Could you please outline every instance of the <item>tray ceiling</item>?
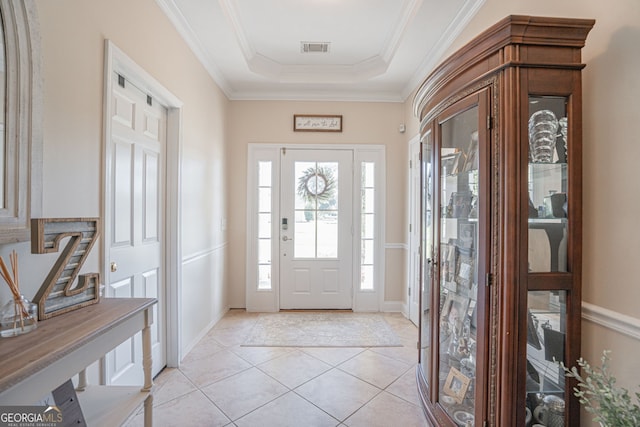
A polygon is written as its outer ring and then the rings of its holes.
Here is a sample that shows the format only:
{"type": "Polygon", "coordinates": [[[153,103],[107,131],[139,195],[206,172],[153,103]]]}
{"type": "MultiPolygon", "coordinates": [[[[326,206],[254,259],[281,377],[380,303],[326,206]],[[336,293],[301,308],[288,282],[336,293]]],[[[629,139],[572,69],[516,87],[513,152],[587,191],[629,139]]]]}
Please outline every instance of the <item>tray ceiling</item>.
{"type": "Polygon", "coordinates": [[[156,0],[173,24],[226,95],[232,100],[253,99],[388,101],[403,102],[441,59],[443,53],[480,7],[485,0],[208,0],[156,0]]]}

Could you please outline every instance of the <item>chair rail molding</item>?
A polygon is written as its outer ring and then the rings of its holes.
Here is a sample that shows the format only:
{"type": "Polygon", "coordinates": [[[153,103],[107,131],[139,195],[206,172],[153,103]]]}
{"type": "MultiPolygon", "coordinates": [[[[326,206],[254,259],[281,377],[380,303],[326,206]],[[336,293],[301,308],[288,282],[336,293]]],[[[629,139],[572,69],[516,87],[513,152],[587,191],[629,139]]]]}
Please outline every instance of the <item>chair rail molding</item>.
{"type": "Polygon", "coordinates": [[[640,341],[640,319],[619,313],[605,308],[582,301],[582,318],[617,332],[640,341]]]}
{"type": "Polygon", "coordinates": [[[408,250],[408,244],[404,243],[385,243],[385,249],[397,249],[408,250]]]}

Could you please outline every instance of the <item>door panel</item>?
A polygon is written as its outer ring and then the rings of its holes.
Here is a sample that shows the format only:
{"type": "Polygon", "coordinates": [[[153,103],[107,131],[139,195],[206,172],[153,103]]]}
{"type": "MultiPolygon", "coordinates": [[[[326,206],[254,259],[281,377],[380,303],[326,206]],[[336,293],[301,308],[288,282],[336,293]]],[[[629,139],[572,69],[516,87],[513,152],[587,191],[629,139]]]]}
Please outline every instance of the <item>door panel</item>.
{"type": "Polygon", "coordinates": [[[352,263],[353,259],[352,212],[353,195],[352,184],[353,153],[349,150],[319,150],[287,149],[282,151],[280,191],[281,197],[280,246],[280,309],[320,309],[351,308],[353,288],[352,279],[352,263]]]}
{"type": "Polygon", "coordinates": [[[144,211],[143,216],[143,243],[154,243],[159,241],[159,235],[158,231],[159,221],[159,184],[161,180],[159,173],[160,166],[158,153],[145,151],[144,156],[144,162],[143,207],[144,211]]]}
{"type": "MultiPolygon", "coordinates": [[[[154,321],[151,327],[152,339],[153,375],[157,374],[166,363],[164,294],[162,225],[164,221],[163,212],[166,110],[160,105],[127,81],[124,86],[116,85],[112,90],[112,110],[110,152],[109,197],[107,214],[109,246],[107,262],[111,265],[106,292],[108,297],[149,297],[159,299],[153,309],[154,321]]],[[[107,383],[116,385],[139,384],[142,379],[142,347],[140,332],[107,355],[107,383]]]]}
{"type": "Polygon", "coordinates": [[[128,141],[114,137],[113,146],[113,174],[112,181],[113,201],[112,236],[111,247],[120,246],[131,245],[133,239],[132,232],[132,224],[133,206],[129,191],[132,187],[133,177],[133,152],[134,146],[128,141]]]}

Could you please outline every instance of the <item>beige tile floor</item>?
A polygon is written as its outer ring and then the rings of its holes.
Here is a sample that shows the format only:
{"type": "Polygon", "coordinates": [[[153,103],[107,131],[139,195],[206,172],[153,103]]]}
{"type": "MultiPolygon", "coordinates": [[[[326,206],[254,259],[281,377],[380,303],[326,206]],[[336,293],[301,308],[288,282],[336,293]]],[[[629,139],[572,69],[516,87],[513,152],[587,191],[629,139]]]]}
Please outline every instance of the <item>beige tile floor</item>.
{"type": "MultiPolygon", "coordinates": [[[[154,426],[181,426],[295,427],[350,426],[357,427],[428,426],[419,404],[415,380],[417,328],[400,314],[385,314],[385,318],[401,339],[404,347],[368,348],[305,348],[241,347],[242,343],[259,315],[231,309],[208,333],[184,359],[179,369],[166,368],[155,380],[153,418],[154,426]]],[[[143,417],[141,409],[125,426],[132,427],[143,426],[143,417]]]]}

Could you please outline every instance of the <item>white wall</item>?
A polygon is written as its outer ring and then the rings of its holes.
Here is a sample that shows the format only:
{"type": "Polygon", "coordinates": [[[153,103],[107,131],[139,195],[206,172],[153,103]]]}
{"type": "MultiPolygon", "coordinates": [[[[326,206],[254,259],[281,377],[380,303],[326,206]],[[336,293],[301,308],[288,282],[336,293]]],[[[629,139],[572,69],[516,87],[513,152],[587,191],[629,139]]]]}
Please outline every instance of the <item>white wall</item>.
{"type": "MultiPolygon", "coordinates": [[[[225,273],[225,251],[226,235],[220,226],[226,214],[225,127],[228,101],[153,0],[120,0],[98,1],[68,0],[37,0],[42,45],[44,154],[44,172],[43,217],[100,216],[102,203],[101,180],[102,168],[103,74],[104,40],[108,38],[184,103],[182,126],[182,194],[183,230],[182,245],[183,265],[182,320],[183,350],[187,349],[226,310],[225,273]]],[[[15,249],[20,252],[23,292],[28,298],[33,297],[57,256],[30,255],[29,243],[0,246],[0,254],[6,258],[10,250],[15,249]]],[[[93,249],[91,259],[84,267],[83,272],[100,272],[100,242],[93,249]]],[[[9,295],[5,285],[0,287],[0,298],[5,302],[9,295]]]]}

